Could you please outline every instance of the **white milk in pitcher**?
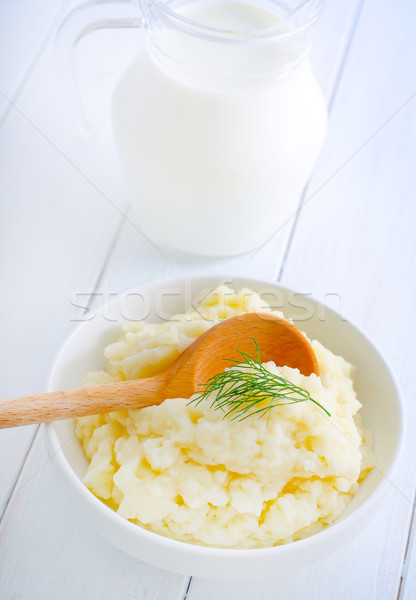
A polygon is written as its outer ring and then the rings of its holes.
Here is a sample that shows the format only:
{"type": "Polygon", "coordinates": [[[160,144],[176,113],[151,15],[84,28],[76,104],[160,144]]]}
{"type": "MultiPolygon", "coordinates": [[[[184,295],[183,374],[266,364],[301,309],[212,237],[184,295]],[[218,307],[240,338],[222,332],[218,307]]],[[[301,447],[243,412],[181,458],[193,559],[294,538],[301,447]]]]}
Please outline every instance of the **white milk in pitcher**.
{"type": "MultiPolygon", "coordinates": [[[[243,253],[262,245],[293,217],[323,142],[327,121],[327,115],[324,100],[311,72],[307,58],[296,59],[299,50],[285,27],[272,43],[231,44],[221,39],[181,32],[179,26],[149,36],[146,46],[120,82],[113,99],[113,130],[133,206],[135,222],[146,234],[165,247],[196,255],[221,256],[243,253]]],[[[203,25],[236,32],[265,29],[279,24],[279,18],[270,10],[241,2],[206,0],[175,8],[183,17],[203,25]]]]}

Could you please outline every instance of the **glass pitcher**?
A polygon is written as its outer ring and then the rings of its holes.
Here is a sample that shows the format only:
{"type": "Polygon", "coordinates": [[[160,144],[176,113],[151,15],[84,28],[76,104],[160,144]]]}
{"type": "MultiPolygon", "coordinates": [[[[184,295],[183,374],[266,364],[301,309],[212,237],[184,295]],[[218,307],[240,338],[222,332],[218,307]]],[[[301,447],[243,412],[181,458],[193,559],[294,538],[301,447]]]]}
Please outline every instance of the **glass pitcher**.
{"type": "Polygon", "coordinates": [[[244,253],[262,245],[290,220],[297,210],[303,189],[311,173],[323,143],[327,125],[327,113],[324,99],[311,71],[308,56],[312,29],[322,9],[323,0],[142,0],[139,6],[128,5],[131,17],[120,16],[123,4],[94,4],[94,15],[105,7],[106,15],[87,24],[91,6],[82,7],[67,17],[63,30],[71,29],[74,45],[85,34],[104,27],[142,27],[146,30],[145,40],[136,59],[121,77],[112,99],[112,127],[126,185],[138,226],[160,246],[188,254],[210,256],[226,256],[244,253]]]}

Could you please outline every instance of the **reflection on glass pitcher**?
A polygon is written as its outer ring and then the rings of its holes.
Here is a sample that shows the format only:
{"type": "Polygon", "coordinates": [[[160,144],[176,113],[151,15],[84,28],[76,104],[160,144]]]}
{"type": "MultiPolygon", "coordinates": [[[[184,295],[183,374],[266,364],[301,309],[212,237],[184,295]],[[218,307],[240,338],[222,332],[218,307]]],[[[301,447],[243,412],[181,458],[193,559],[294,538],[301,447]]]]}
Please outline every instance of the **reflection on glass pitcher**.
{"type": "Polygon", "coordinates": [[[121,4],[93,5],[95,16],[104,6],[108,16],[86,23],[91,16],[91,4],[82,7],[67,17],[63,30],[83,24],[74,41],[86,33],[105,27],[145,27],[146,43],[133,63],[121,77],[112,100],[112,122],[114,137],[136,219],[143,230],[161,246],[189,254],[212,256],[226,256],[250,251],[261,245],[291,218],[297,209],[303,189],[312,171],[322,145],[327,125],[327,114],[324,99],[310,69],[308,54],[312,27],[321,12],[323,0],[290,1],[266,0],[142,0],[136,15],[129,18],[120,17],[121,4]]]}

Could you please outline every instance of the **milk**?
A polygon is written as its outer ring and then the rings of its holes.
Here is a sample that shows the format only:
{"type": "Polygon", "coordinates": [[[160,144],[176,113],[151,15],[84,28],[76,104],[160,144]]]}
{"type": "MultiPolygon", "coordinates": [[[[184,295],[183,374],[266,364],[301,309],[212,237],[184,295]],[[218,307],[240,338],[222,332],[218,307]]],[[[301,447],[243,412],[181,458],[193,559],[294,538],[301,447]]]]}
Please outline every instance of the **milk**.
{"type": "MultiPolygon", "coordinates": [[[[327,121],[324,100],[311,72],[307,58],[296,58],[300,51],[292,41],[252,45],[238,45],[203,39],[197,35],[189,35],[167,27],[161,34],[156,33],[123,77],[114,95],[112,115],[114,134],[138,225],[145,233],[163,246],[191,254],[214,256],[232,255],[252,250],[265,242],[290,220],[298,206],[303,188],[310,175],[323,142],[327,121]]],[[[279,25],[279,17],[268,9],[232,1],[210,2],[206,0],[174,8],[184,17],[205,26],[235,31],[257,30],[279,25]]],[[[282,26],[282,37],[289,30],[282,26]]]]}

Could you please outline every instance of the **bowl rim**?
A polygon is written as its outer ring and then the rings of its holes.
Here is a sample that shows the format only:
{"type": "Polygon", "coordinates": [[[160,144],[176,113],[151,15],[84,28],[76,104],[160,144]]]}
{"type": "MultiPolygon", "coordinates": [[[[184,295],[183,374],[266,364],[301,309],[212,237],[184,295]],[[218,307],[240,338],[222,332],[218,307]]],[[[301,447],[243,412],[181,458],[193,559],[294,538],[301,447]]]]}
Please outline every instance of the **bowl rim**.
{"type": "MultiPolygon", "coordinates": [[[[178,540],[152,531],[133,523],[121,516],[94,495],[74,472],[62,449],[64,445],[59,444],[54,422],[45,423],[45,434],[50,456],[58,463],[66,478],[74,487],[79,497],[86,501],[105,518],[112,520],[115,525],[142,540],[162,544],[166,549],[192,551],[193,556],[207,558],[211,556],[224,559],[244,555],[248,557],[265,558],[271,555],[288,554],[315,545],[318,538],[320,542],[330,541],[335,537],[342,537],[342,533],[351,526],[352,521],[358,521],[374,511],[380,506],[382,497],[391,485],[400,492],[391,479],[398,466],[404,448],[406,435],[406,410],[402,390],[396,375],[388,363],[384,354],[366,333],[349,319],[343,319],[369,344],[380,358],[388,372],[396,393],[399,422],[398,440],[393,457],[386,472],[376,468],[381,474],[381,480],[365,501],[349,515],[343,519],[337,519],[329,526],[310,536],[282,545],[252,548],[227,548],[204,545],[194,542],[178,540]]],[[[274,281],[238,275],[215,274],[199,275],[186,274],[170,277],[161,277],[122,290],[106,302],[100,303],[95,310],[99,314],[106,306],[117,304],[126,294],[157,285],[173,285],[188,278],[199,281],[217,279],[219,283],[223,280],[228,281],[247,281],[247,288],[251,284],[273,287],[286,293],[294,293],[304,296],[308,302],[318,306],[324,306],[313,295],[300,292],[293,288],[274,281]]],[[[59,346],[48,372],[46,380],[46,391],[52,391],[52,379],[63,354],[81,329],[90,321],[83,321],[70,332],[59,346]]],[[[325,311],[339,317],[339,313],[333,309],[325,306],[325,311]]]]}

